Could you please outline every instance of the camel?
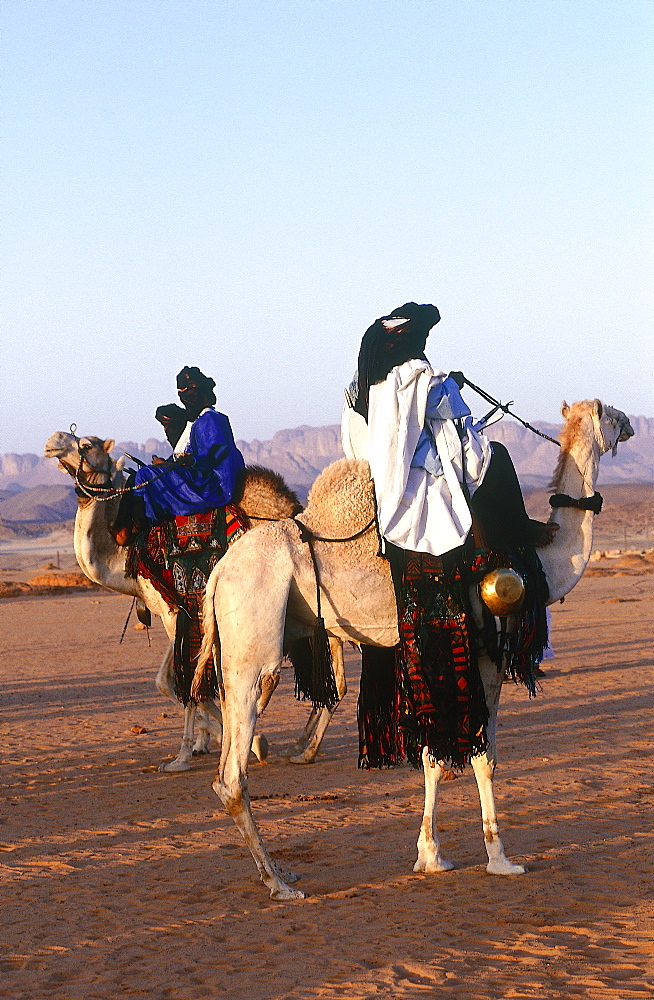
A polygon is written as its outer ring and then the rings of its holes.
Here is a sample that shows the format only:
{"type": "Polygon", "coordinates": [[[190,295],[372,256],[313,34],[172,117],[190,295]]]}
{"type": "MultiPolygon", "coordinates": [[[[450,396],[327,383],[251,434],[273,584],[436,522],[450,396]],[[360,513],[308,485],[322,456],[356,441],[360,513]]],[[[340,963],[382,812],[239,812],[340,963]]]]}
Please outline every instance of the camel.
{"type": "MultiPolygon", "coordinates": [[[[220,660],[223,737],[220,763],[213,786],[242,835],[273,900],[301,899],[305,894],[289,885],[298,877],[281,869],[268,853],[253,818],[247,787],[247,762],[257,715],[257,702],[280,665],[285,641],[311,634],[317,618],[316,578],[309,550],[295,519],[257,526],[239,541],[239,551],[227,553],[210,575],[205,594],[204,637],[196,678],[213,654],[220,660]]],[[[371,529],[353,540],[339,543],[315,540],[313,546],[319,571],[322,612],[328,634],[333,638],[389,647],[398,643],[396,607],[388,563],[378,555],[377,531],[371,529]]],[[[625,414],[594,399],[562,407],[565,424],[560,437],[561,450],[551,485],[559,493],[575,499],[594,497],[600,456],[634,434],[625,414]]],[[[374,496],[368,463],[362,460],[342,459],[324,470],[314,484],[301,521],[321,539],[341,539],[363,528],[374,516],[374,496]]],[[[479,794],[488,873],[515,876],[527,869],[508,860],[500,837],[493,795],[493,778],[497,760],[496,740],[497,716],[503,674],[484,653],[479,663],[489,714],[487,750],[471,759],[479,794]]],[[[568,506],[554,509],[549,520],[560,526],[551,544],[539,552],[549,587],[549,604],[560,600],[578,583],[591,553],[594,513],[568,506]]],[[[437,873],[454,868],[441,854],[435,823],[439,783],[445,771],[445,763],[432,760],[424,750],[425,799],[414,872],[437,873]]],[[[481,624],[481,605],[476,589],[471,597],[481,624]]]]}
{"type": "MultiPolygon", "coordinates": [[[[156,685],[161,694],[179,704],[174,692],[172,661],[172,643],[175,633],[176,612],[172,611],[150,581],[144,578],[130,579],[125,577],[126,549],[118,546],[108,529],[116,515],[118,499],[102,500],[99,493],[98,499],[79,495],[74,534],[74,549],[80,567],[88,578],[111,590],[134,597],[161,619],[171,643],[165,653],[156,677],[156,685]]],[[[57,458],[62,469],[74,477],[91,494],[109,486],[119,490],[126,480],[122,471],[123,459],[113,460],[110,454],[115,442],[94,437],[79,437],[67,432],[56,432],[47,441],[44,451],[46,457],[57,458]]],[[[247,472],[238,502],[251,518],[287,518],[301,509],[297,499],[276,473],[253,466],[247,472]]],[[[191,701],[184,710],[184,730],[180,749],[176,759],[160,764],[159,771],[176,772],[189,770],[194,755],[208,753],[211,734],[220,742],[222,732],[220,711],[213,701],[198,703],[191,701]],[[197,719],[199,732],[196,741],[193,734],[197,719]]],[[[314,759],[321,739],[332,712],[324,709],[312,713],[298,745],[294,763],[309,763],[314,759]]],[[[335,641],[332,645],[340,692],[344,693],[345,687],[341,644],[335,641]]],[[[279,680],[279,672],[268,676],[258,708],[262,712],[279,680]]],[[[260,760],[266,755],[267,743],[263,735],[253,738],[252,750],[260,760]]]]}

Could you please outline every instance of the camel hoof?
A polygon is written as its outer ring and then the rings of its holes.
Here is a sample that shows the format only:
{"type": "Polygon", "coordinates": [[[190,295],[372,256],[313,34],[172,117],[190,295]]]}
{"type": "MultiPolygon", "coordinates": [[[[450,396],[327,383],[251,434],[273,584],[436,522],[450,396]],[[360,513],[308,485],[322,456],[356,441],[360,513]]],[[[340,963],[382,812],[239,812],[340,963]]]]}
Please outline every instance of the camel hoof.
{"type": "Polygon", "coordinates": [[[301,765],[311,764],[315,763],[316,753],[310,753],[305,750],[304,752],[293,756],[289,757],[289,762],[301,765]]]}
{"type": "Polygon", "coordinates": [[[208,755],[211,753],[208,747],[204,747],[197,749],[193,749],[192,753],[193,757],[208,755]]]}
{"type": "Polygon", "coordinates": [[[252,751],[259,762],[263,763],[268,756],[269,746],[266,736],[262,734],[260,735],[254,735],[252,743],[252,751]]]}
{"type": "Polygon", "coordinates": [[[414,873],[435,874],[453,870],[455,866],[452,862],[442,859],[435,861],[427,861],[425,862],[418,859],[413,868],[414,873]]]}
{"type": "Polygon", "coordinates": [[[279,901],[287,901],[298,900],[306,898],[305,893],[300,890],[290,888],[289,886],[283,885],[278,887],[272,888],[270,892],[270,898],[279,901]]]}
{"type": "Polygon", "coordinates": [[[158,772],[180,772],[190,770],[191,766],[188,762],[177,759],[169,762],[164,762],[158,766],[158,772]]]}
{"type": "Polygon", "coordinates": [[[294,883],[299,880],[300,876],[291,871],[287,871],[283,869],[278,865],[274,862],[274,868],[275,872],[280,879],[285,882],[290,883],[294,883]]]}
{"type": "Polygon", "coordinates": [[[512,862],[505,858],[505,859],[489,862],[486,869],[487,873],[498,875],[519,875],[527,873],[527,867],[512,862]]]}

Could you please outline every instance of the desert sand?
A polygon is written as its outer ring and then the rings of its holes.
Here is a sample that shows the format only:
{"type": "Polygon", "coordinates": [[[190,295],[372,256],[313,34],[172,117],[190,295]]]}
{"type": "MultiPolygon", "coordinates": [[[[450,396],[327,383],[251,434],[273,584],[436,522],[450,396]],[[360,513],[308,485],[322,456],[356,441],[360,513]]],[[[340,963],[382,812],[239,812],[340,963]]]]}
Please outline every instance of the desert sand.
{"type": "Polygon", "coordinates": [[[305,722],[309,708],[295,701],[289,670],[259,725],[272,745],[267,763],[249,768],[256,818],[274,856],[300,874],[307,900],[291,903],[271,902],[233,823],[210,787],[218,756],[199,758],[190,773],[161,774],[156,765],[176,752],[181,734],[181,712],[154,691],[154,673],[166,639],[159,623],[148,634],[128,627],[123,645],[118,644],[130,601],[103,591],[17,597],[1,601],[1,763],[0,874],[3,884],[0,996],[20,1000],[106,1000],[139,996],[151,1000],[365,998],[589,998],[593,1000],[649,999],[654,991],[653,931],[651,622],[654,576],[631,566],[588,576],[553,614],[554,659],[546,662],[542,689],[533,701],[522,688],[505,684],[500,717],[497,799],[506,854],[529,867],[526,876],[503,878],[486,874],[476,791],[470,770],[442,786],[438,825],[444,855],[456,863],[456,871],[434,876],[412,874],[422,803],[422,774],[407,767],[378,772],[357,771],[356,701],[358,657],[348,652],[349,693],[334,718],[315,766],[295,767],[282,756],[305,722]]]}

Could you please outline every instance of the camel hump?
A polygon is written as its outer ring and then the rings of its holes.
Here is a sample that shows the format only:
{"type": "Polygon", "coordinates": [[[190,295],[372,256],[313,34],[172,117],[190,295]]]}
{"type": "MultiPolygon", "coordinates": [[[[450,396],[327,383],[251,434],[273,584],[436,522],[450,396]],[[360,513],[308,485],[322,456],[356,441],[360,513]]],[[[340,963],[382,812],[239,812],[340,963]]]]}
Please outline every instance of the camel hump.
{"type": "Polygon", "coordinates": [[[282,476],[272,470],[254,465],[245,468],[239,477],[233,502],[237,503],[249,517],[275,520],[292,517],[303,509],[296,494],[285,482],[282,476]]]}
{"type": "Polygon", "coordinates": [[[327,537],[343,537],[354,533],[366,525],[375,515],[374,489],[368,461],[344,458],[333,463],[323,470],[314,483],[309,494],[307,506],[302,515],[302,521],[312,530],[327,537]]]}

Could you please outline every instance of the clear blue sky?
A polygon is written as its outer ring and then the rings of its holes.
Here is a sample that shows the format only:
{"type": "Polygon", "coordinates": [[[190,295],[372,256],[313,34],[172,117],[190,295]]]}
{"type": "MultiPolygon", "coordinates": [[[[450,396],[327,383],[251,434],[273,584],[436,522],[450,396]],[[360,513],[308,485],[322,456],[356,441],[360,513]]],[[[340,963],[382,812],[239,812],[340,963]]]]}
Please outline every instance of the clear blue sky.
{"type": "Polygon", "coordinates": [[[560,401],[597,396],[631,413],[652,415],[652,145],[654,5],[646,0],[103,0],[4,0],[1,10],[3,80],[2,373],[0,451],[40,451],[49,434],[76,421],[81,432],[139,441],[162,434],[152,415],[157,404],[175,400],[174,375],[184,364],[197,364],[217,380],[218,407],[229,414],[237,439],[267,438],[278,428],[336,423],[364,330],[374,319],[409,299],[437,303],[443,318],[428,342],[429,359],[440,368],[458,368],[530,419],[556,420],[560,401]]]}

